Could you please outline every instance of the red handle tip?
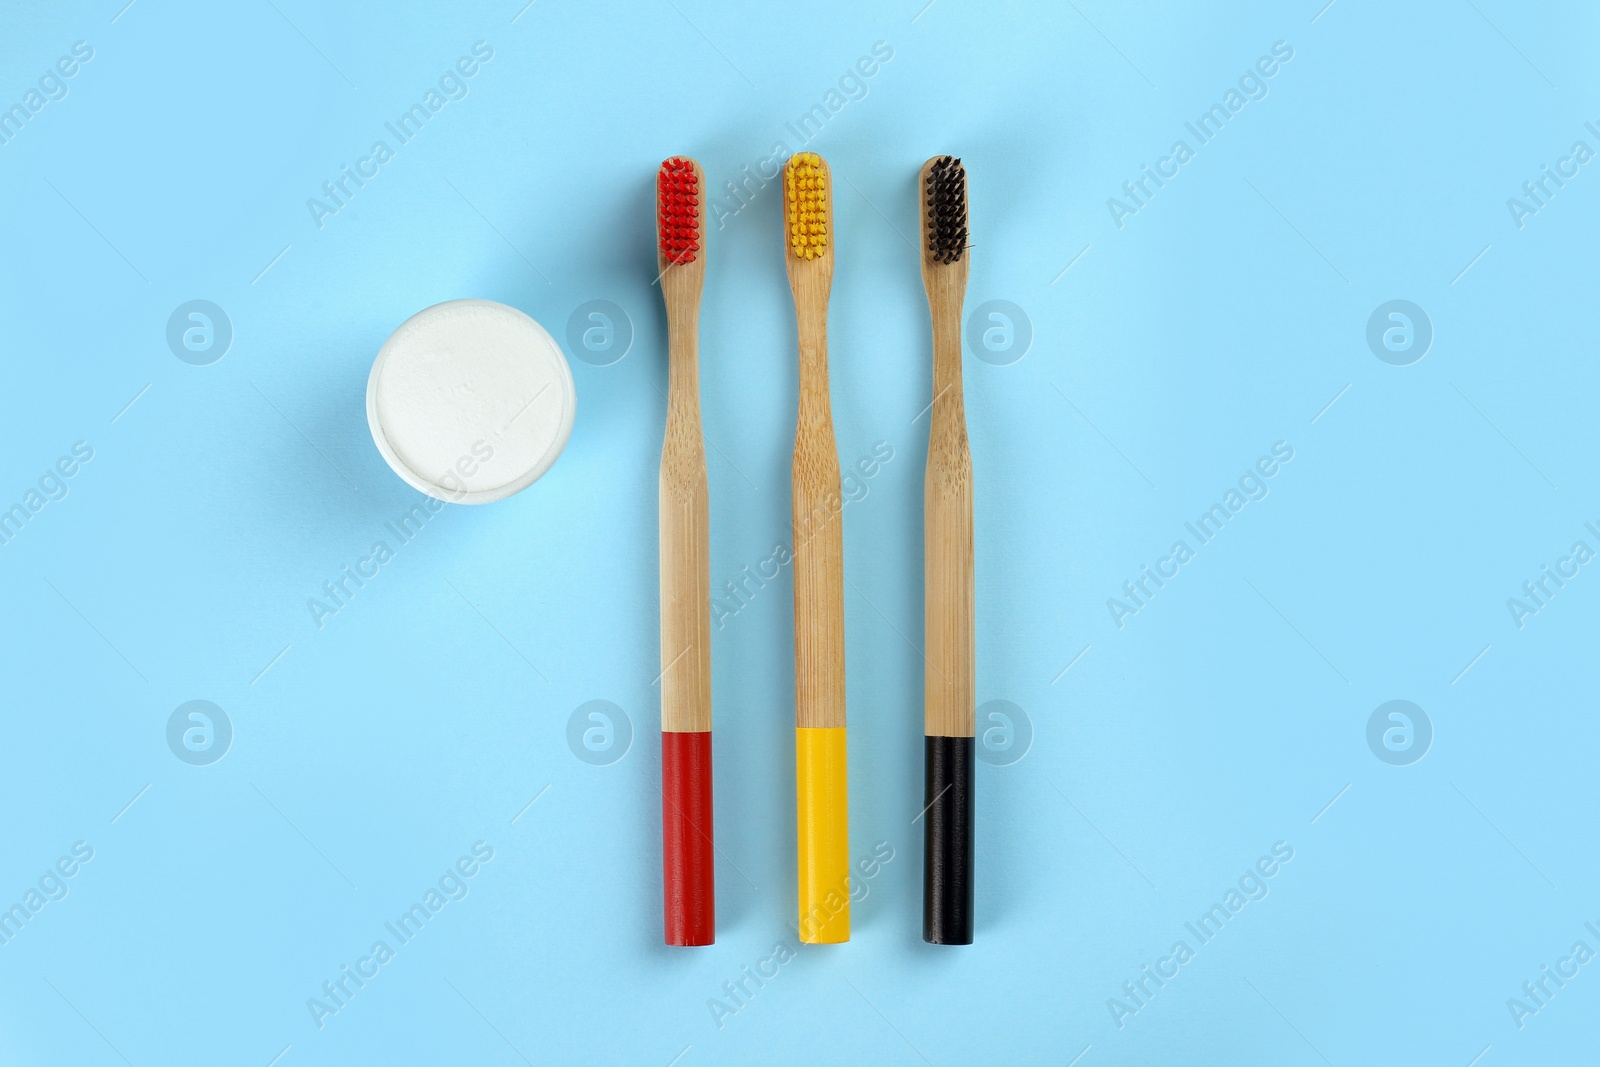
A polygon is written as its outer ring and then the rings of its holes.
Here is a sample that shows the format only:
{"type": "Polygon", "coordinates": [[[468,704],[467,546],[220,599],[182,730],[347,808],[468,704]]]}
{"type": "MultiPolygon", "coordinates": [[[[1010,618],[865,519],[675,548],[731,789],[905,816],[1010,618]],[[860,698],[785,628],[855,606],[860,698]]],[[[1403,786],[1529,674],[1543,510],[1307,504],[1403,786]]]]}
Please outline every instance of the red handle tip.
{"type": "Polygon", "coordinates": [[[715,920],[711,732],[662,732],[662,787],[665,942],[670,945],[687,946],[711,945],[714,941],[715,920]]]}

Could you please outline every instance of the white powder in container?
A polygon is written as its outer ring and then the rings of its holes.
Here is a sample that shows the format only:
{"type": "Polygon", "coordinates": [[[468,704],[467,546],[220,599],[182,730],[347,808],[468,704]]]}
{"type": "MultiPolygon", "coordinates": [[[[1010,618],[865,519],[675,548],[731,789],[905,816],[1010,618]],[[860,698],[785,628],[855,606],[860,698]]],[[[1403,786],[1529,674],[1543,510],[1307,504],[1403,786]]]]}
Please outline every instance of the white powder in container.
{"type": "Polygon", "coordinates": [[[391,335],[378,354],[368,381],[367,410],[371,434],[386,462],[406,483],[435,498],[457,503],[485,503],[506,498],[531,484],[553,464],[570,435],[575,413],[575,391],[570,369],[557,343],[543,327],[519,310],[491,301],[465,298],[437,304],[412,316],[391,335]]]}

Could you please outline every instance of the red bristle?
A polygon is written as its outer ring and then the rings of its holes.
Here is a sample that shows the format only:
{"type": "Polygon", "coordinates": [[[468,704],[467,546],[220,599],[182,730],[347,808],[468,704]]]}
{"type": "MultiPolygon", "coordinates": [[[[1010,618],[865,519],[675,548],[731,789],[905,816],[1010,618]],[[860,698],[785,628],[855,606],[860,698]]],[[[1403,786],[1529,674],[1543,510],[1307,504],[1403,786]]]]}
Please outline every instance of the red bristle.
{"type": "Polygon", "coordinates": [[[691,163],[686,159],[675,157],[663,162],[658,173],[658,230],[661,253],[668,263],[683,264],[693,262],[700,249],[698,240],[699,218],[698,182],[691,163]]]}

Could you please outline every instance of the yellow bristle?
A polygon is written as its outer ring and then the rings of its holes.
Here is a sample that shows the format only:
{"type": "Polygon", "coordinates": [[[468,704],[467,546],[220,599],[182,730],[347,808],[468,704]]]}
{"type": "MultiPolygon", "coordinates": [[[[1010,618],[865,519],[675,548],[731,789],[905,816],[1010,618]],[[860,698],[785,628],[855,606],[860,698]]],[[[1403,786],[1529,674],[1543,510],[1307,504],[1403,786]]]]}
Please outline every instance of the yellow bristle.
{"type": "Polygon", "coordinates": [[[812,259],[820,257],[827,244],[827,185],[819,156],[814,153],[801,153],[792,157],[785,171],[784,182],[788,226],[791,237],[791,245],[797,258],[812,259]]]}

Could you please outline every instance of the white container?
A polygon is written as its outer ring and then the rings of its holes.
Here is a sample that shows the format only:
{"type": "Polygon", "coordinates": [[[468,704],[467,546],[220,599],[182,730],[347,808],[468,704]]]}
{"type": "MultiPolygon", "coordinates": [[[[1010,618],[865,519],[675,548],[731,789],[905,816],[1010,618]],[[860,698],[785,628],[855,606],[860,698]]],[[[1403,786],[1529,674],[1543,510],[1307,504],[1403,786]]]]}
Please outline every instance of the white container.
{"type": "Polygon", "coordinates": [[[462,299],[437,304],[412,316],[391,335],[378,353],[368,380],[367,413],[371,435],[388,465],[409,485],[439,500],[478,504],[501,500],[529,486],[551,467],[567,441],[574,421],[576,398],[571,370],[555,339],[533,319],[515,308],[487,300],[462,299]]]}

